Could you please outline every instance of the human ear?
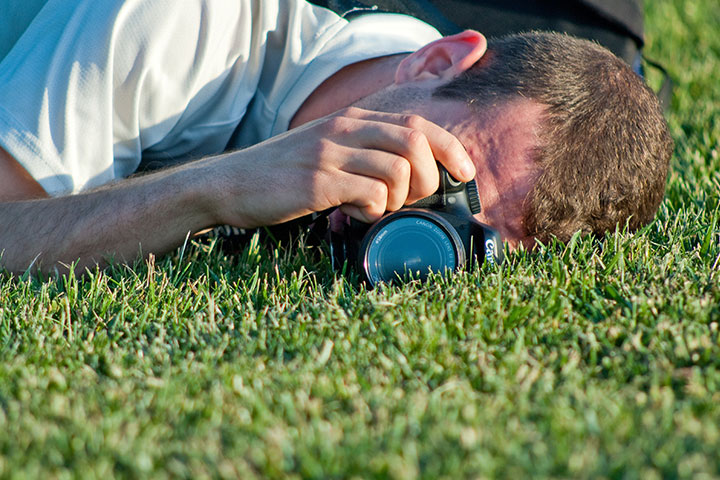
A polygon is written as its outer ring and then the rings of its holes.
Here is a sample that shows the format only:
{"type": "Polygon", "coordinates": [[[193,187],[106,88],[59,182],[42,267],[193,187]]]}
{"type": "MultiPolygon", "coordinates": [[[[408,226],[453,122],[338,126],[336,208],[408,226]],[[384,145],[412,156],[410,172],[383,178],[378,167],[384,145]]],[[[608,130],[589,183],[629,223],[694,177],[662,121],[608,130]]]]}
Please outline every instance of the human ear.
{"type": "Polygon", "coordinates": [[[485,53],[487,46],[487,42],[484,36],[478,32],[473,30],[466,31],[434,41],[408,56],[401,62],[396,71],[395,80],[396,84],[430,80],[448,81],[473,66],[485,53]]]}

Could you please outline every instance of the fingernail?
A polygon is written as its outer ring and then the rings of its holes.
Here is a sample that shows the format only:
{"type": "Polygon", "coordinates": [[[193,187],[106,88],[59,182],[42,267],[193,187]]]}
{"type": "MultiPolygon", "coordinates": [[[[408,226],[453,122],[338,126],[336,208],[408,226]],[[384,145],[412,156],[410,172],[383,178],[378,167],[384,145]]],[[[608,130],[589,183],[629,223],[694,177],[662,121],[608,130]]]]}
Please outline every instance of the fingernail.
{"type": "Polygon", "coordinates": [[[461,172],[464,178],[469,180],[470,179],[474,178],[475,173],[475,169],[474,165],[470,162],[463,164],[461,168],[461,172]]]}

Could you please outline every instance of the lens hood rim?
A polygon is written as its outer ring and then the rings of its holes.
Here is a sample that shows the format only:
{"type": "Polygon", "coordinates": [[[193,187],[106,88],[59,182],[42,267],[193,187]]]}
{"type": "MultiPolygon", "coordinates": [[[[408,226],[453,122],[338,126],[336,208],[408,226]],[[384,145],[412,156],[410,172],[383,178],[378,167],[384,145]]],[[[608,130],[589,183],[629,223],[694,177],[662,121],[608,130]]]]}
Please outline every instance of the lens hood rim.
{"type": "Polygon", "coordinates": [[[456,270],[467,264],[467,254],[465,245],[456,229],[451,222],[438,213],[431,210],[420,208],[403,208],[403,209],[386,214],[370,227],[364,236],[358,251],[358,265],[364,276],[366,281],[370,283],[373,287],[383,280],[375,281],[370,273],[369,264],[369,258],[370,246],[380,230],[392,221],[405,217],[417,217],[425,219],[437,225],[446,235],[450,240],[455,252],[456,270]]]}

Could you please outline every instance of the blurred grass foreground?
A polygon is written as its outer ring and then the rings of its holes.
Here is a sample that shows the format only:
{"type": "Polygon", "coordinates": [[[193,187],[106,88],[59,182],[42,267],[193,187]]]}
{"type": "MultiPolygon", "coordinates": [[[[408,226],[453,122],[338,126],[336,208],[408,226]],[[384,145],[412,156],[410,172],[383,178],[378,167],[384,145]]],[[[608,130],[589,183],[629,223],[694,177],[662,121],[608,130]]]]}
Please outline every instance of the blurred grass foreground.
{"type": "MultiPolygon", "coordinates": [[[[273,249],[250,245],[237,257],[226,257],[213,245],[192,245],[162,259],[88,275],[46,280],[0,277],[0,478],[163,478],[473,478],[496,477],[720,478],[720,286],[720,145],[720,3],[715,0],[658,0],[646,2],[648,55],[667,66],[677,85],[667,117],[676,145],[666,198],[654,223],[636,235],[619,231],[599,241],[578,239],[531,254],[514,255],[501,269],[486,268],[427,283],[384,287],[371,291],[332,272],[326,260],[313,259],[306,249],[273,249]]],[[[651,74],[648,81],[657,89],[659,78],[651,74]]]]}

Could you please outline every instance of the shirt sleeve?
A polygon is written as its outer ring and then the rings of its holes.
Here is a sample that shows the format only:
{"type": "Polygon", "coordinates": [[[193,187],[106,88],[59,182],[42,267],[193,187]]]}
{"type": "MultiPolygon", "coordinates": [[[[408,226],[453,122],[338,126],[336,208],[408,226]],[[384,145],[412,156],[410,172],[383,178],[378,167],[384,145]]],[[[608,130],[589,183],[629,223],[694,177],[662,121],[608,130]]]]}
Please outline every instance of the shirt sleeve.
{"type": "Polygon", "coordinates": [[[250,60],[253,49],[262,49],[262,42],[253,37],[252,18],[262,16],[262,3],[249,0],[219,1],[205,0],[50,0],[0,65],[0,144],[53,196],[81,191],[130,175],[140,163],[143,151],[150,150],[183,124],[183,128],[167,155],[192,154],[195,150],[222,149],[252,96],[253,70],[250,60]],[[194,135],[188,124],[198,130],[212,127],[216,135],[194,135]]]}

